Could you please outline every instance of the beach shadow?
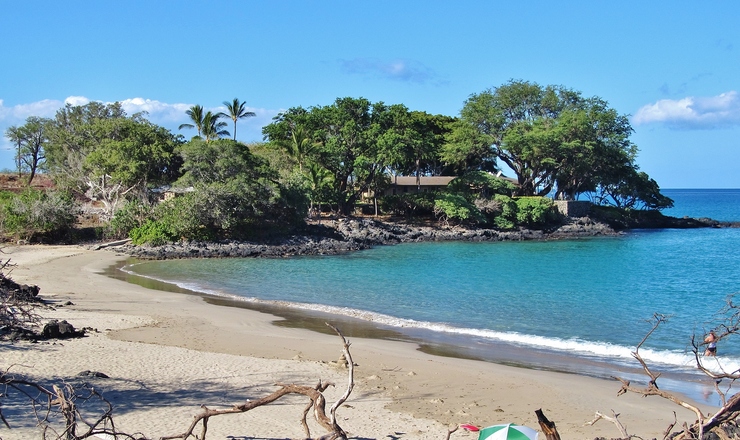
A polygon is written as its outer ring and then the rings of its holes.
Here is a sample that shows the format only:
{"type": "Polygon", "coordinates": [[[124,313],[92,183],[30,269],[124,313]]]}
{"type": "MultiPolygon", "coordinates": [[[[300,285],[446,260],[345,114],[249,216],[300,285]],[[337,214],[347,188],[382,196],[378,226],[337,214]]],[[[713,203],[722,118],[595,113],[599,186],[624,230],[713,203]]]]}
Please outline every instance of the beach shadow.
{"type": "MultiPolygon", "coordinates": [[[[277,438],[271,437],[262,437],[240,436],[226,436],[226,440],[291,440],[290,438],[284,437],[277,438]]],[[[390,434],[384,437],[382,439],[395,440],[402,440],[405,433],[396,433],[394,434],[390,434]],[[396,435],[401,435],[400,437],[396,435]]],[[[382,438],[373,437],[363,437],[349,436],[347,440],[381,440],[382,438]]]]}
{"type": "MultiPolygon", "coordinates": [[[[279,389],[273,382],[252,383],[247,386],[231,388],[223,381],[230,378],[221,378],[217,376],[195,382],[177,383],[163,383],[155,377],[130,380],[112,377],[94,377],[95,372],[89,372],[85,375],[58,377],[43,377],[25,374],[24,379],[36,382],[50,389],[52,385],[70,384],[83,396],[91,387],[113,405],[113,417],[145,411],[155,408],[184,408],[191,407],[193,416],[201,410],[201,405],[206,405],[211,408],[226,407],[261,398],[279,389]]],[[[23,396],[17,395],[7,395],[3,400],[4,412],[9,411],[11,425],[15,428],[34,428],[35,422],[23,396]]],[[[79,409],[91,419],[102,413],[106,405],[99,399],[78,399],[76,403],[79,409]]],[[[267,405],[271,407],[289,405],[295,406],[298,415],[307,402],[306,397],[301,395],[289,395],[267,405]]],[[[403,440],[407,433],[393,432],[387,435],[378,437],[348,436],[352,440],[403,440]]],[[[289,437],[266,437],[243,435],[225,436],[228,440],[289,440],[289,437]]],[[[300,372],[294,377],[290,372],[281,377],[281,382],[311,385],[299,377],[300,372]]],[[[367,392],[359,396],[364,399],[375,393],[367,392]]]]}

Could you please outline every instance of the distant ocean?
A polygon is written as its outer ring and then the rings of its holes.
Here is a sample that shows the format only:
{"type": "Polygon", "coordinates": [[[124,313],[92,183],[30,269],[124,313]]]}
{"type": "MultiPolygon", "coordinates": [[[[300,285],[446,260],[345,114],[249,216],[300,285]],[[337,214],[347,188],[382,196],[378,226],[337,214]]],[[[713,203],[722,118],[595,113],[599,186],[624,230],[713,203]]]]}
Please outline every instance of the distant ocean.
{"type": "MultiPolygon", "coordinates": [[[[633,230],[621,236],[558,241],[473,243],[463,242],[419,243],[385,246],[340,256],[317,256],[280,259],[230,259],[147,261],[127,266],[125,270],[199,292],[235,299],[251,305],[267,305],[360,320],[380,329],[391,329],[398,338],[416,340],[432,352],[543,369],[549,369],[603,377],[619,375],[635,380],[643,377],[630,353],[651,327],[646,321],[655,313],[669,314],[669,320],[642,346],[641,355],[663,375],[664,387],[683,392],[698,400],[715,403],[705,380],[695,372],[689,344],[693,332],[702,338],[730,294],[740,292],[740,228],[706,228],[686,230],[633,230]]],[[[723,221],[740,221],[740,189],[676,189],[662,191],[675,200],[675,207],[663,213],[673,216],[707,217],[723,221]]],[[[740,369],[740,340],[719,342],[717,362],[725,369],[740,369]]]]}

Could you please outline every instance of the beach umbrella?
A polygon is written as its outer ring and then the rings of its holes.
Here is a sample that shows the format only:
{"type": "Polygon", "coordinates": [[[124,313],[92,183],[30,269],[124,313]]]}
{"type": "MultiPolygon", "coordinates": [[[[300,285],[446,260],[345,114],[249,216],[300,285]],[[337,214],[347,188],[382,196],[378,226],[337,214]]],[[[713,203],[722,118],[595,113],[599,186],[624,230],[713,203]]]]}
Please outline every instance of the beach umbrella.
{"type": "Polygon", "coordinates": [[[478,440],[537,440],[538,434],[534,429],[524,426],[513,424],[501,424],[480,429],[478,440]]]}

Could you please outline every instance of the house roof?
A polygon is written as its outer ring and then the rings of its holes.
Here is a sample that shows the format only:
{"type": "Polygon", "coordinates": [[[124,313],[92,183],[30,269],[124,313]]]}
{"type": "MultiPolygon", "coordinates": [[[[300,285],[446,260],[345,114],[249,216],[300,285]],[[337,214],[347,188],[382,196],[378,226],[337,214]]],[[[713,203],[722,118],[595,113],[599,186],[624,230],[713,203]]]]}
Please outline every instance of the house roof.
{"type": "MultiPolygon", "coordinates": [[[[451,182],[457,176],[422,176],[418,178],[421,186],[445,186],[451,182]]],[[[413,176],[391,176],[391,184],[399,186],[417,186],[417,177],[413,176]]]]}

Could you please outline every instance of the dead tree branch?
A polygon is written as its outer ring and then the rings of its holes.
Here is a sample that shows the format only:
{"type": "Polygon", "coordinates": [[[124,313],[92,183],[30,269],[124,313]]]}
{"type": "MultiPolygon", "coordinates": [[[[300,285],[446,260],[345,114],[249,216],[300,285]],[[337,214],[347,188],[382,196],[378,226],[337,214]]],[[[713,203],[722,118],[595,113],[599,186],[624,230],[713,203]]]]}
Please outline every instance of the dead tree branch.
{"type": "MultiPolygon", "coordinates": [[[[655,313],[651,321],[653,326],[636,348],[632,355],[639,362],[649,379],[648,385],[643,388],[633,387],[629,381],[616,377],[623,385],[617,395],[631,392],[647,396],[652,395],[659,396],[693,412],[696,416],[696,421],[691,425],[684,423],[683,431],[677,434],[674,439],[678,440],[698,438],[702,440],[704,433],[717,429],[723,424],[734,421],[740,416],[740,394],[736,394],[730,398],[726,399],[726,394],[736,379],[740,379],[740,370],[728,371],[723,368],[721,361],[715,356],[710,357],[716,364],[716,368],[711,368],[706,365],[708,359],[703,356],[704,351],[701,346],[705,343],[694,335],[691,339],[692,352],[698,370],[713,380],[715,389],[721,398],[722,406],[712,414],[704,415],[699,408],[671,393],[661,390],[656,383],[661,374],[655,372],[648,366],[639,353],[641,347],[658,327],[667,321],[667,316],[655,313]],[[729,380],[726,390],[722,390],[720,386],[721,380],[729,380]]],[[[740,332],[740,305],[735,304],[733,294],[726,300],[726,305],[719,313],[720,319],[714,330],[718,341],[740,332]]],[[[676,422],[674,421],[664,435],[668,437],[676,422]]]]}
{"type": "MultiPolygon", "coordinates": [[[[643,359],[639,353],[641,347],[655,331],[660,325],[665,323],[669,319],[666,315],[655,313],[650,321],[652,326],[645,336],[636,347],[632,355],[641,365],[645,373],[650,379],[647,386],[643,388],[631,386],[630,382],[624,379],[618,377],[614,377],[622,383],[622,387],[616,395],[620,395],[631,392],[645,396],[655,395],[659,396],[693,412],[696,416],[698,421],[696,425],[698,429],[698,438],[702,438],[704,431],[704,416],[700,409],[697,407],[671,393],[661,390],[657,383],[660,373],[653,372],[643,359]]],[[[689,434],[687,431],[683,434],[689,434]]]]}
{"type": "MultiPolygon", "coordinates": [[[[21,396],[29,401],[32,412],[41,431],[43,440],[80,440],[102,435],[107,435],[120,440],[143,440],[144,436],[137,434],[130,434],[119,431],[115,426],[112,415],[113,407],[105,398],[94,389],[86,385],[76,388],[69,384],[59,385],[52,385],[50,389],[33,381],[14,375],[8,369],[0,373],[1,398],[6,399],[10,391],[16,392],[21,396]],[[77,406],[78,401],[86,402],[86,408],[95,407],[91,410],[97,415],[92,419],[88,419],[77,406]]],[[[9,430],[12,426],[3,413],[0,405],[0,419],[9,430]]]]}
{"type": "Polygon", "coordinates": [[[555,425],[555,423],[550,421],[544,414],[541,408],[535,411],[535,412],[541,429],[546,436],[547,440],[560,440],[560,436],[555,425]]]}
{"type": "Polygon", "coordinates": [[[309,412],[313,408],[314,420],[328,432],[315,440],[330,440],[347,439],[346,432],[336,423],[336,411],[346,400],[352,392],[354,385],[354,365],[349,348],[350,344],[337,328],[327,323],[342,340],[343,353],[348,363],[348,386],[342,396],[330,407],[329,415],[326,414],[326,403],[323,391],[334,384],[320,382],[314,387],[291,384],[275,384],[281,387],[272,393],[259,399],[242,403],[229,408],[221,409],[211,409],[202,405],[202,411],[196,415],[187,430],[183,433],[159,438],[162,440],[169,440],[180,439],[185,440],[191,437],[206,440],[208,422],[211,417],[227,414],[243,413],[253,409],[273,402],[287,395],[296,394],[307,396],[310,402],[303,412],[302,425],[306,434],[310,439],[310,432],[306,419],[309,412]],[[201,427],[200,434],[197,438],[194,433],[200,423],[201,427]]]}
{"type": "Polygon", "coordinates": [[[612,409],[613,416],[607,416],[597,411],[595,414],[595,418],[590,422],[585,423],[584,426],[587,425],[592,426],[601,419],[605,420],[614,424],[620,432],[622,439],[627,439],[633,436],[629,435],[625,427],[618,419],[619,414],[615,413],[612,409]]]}

